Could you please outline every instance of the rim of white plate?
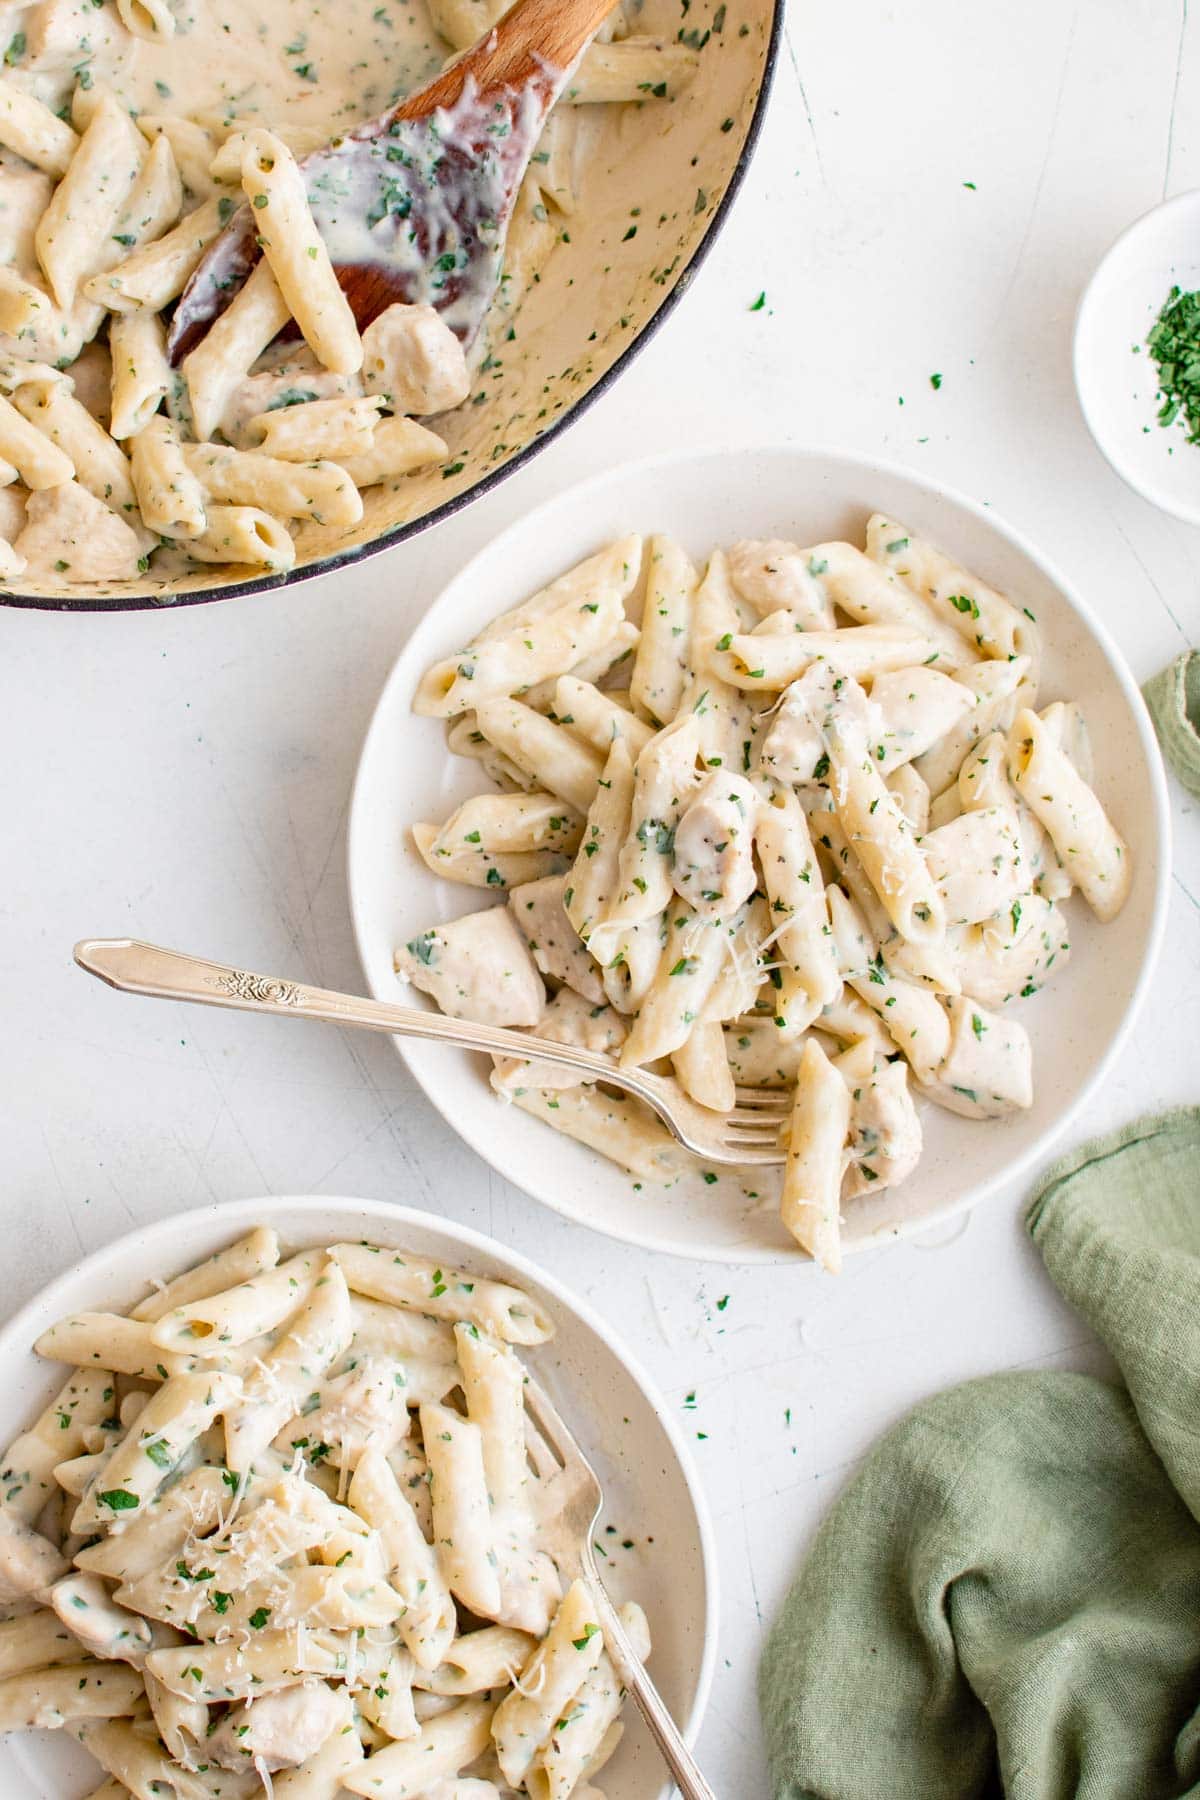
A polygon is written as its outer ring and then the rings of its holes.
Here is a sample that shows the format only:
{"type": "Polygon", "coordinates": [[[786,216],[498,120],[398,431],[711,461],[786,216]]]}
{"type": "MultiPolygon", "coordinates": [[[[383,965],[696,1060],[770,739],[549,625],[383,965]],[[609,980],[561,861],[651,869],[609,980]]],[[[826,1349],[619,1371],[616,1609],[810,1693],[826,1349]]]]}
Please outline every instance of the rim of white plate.
{"type": "MultiPolygon", "coordinates": [[[[848,1242],[846,1251],[855,1252],[920,1235],[987,1201],[1001,1188],[1024,1179],[1047,1158],[1106,1079],[1139,1014],[1156,966],[1166,925],[1171,863],[1171,821],[1165,770],[1154,729],[1142,695],[1111,634],[1056,565],[1003,517],[949,484],[927,478],[900,463],[832,445],[768,443],[671,451],[625,463],[567,487],[515,520],[471,557],[437,594],[402,647],[381,690],[363,742],[353,784],[347,843],[347,879],[355,944],[369,991],[378,999],[395,999],[371,984],[355,875],[360,837],[369,829],[365,814],[365,771],[401,690],[434,658],[446,600],[496,559],[503,560],[508,539],[543,522],[549,530],[555,511],[606,487],[634,479],[648,482],[661,470],[685,464],[753,456],[773,456],[844,464],[858,472],[911,482],[961,508],[1012,545],[1042,572],[1098,645],[1128,703],[1147,770],[1153,799],[1155,845],[1153,906],[1136,985],[1105,1051],[1075,1098],[1026,1150],[935,1212],[848,1242]]],[[[419,1057],[420,1042],[392,1036],[391,1041],[412,1076],[452,1130],[487,1163],[532,1198],[569,1220],[613,1239],[658,1253],[737,1266],[794,1264],[814,1271],[816,1266],[801,1250],[748,1244],[734,1250],[705,1250],[649,1229],[615,1229],[600,1222],[566,1193],[552,1200],[530,1191],[520,1176],[501,1166],[483,1135],[466,1128],[453,1111],[451,1099],[427,1078],[419,1057]]]]}
{"type": "MultiPolygon", "coordinates": [[[[1194,223],[1200,226],[1200,188],[1192,188],[1154,205],[1125,227],[1105,252],[1087,282],[1076,309],[1072,345],[1072,368],[1078,402],[1093,440],[1115,473],[1135,492],[1167,514],[1193,525],[1200,525],[1200,498],[1194,504],[1176,495],[1156,478],[1151,467],[1127,450],[1124,436],[1109,429],[1100,411],[1101,391],[1106,389],[1107,360],[1097,355],[1093,341],[1093,316],[1105,296],[1106,287],[1125,264],[1134,262],[1143,239],[1150,240],[1160,233],[1166,238],[1168,224],[1175,215],[1195,214],[1194,223]]],[[[1165,289],[1158,294],[1157,305],[1165,298],[1165,289]]],[[[1162,279],[1169,280],[1170,272],[1165,268],[1162,279]]],[[[1117,351],[1115,343],[1113,369],[1117,351]]]]}
{"type": "MultiPolygon", "coordinates": [[[[229,1224],[230,1236],[257,1225],[273,1225],[287,1241],[289,1221],[317,1220],[344,1206],[379,1219],[398,1232],[407,1223],[449,1235],[485,1266],[505,1266],[519,1277],[544,1290],[561,1308],[587,1326],[633,1379],[667,1439],[686,1488],[696,1524],[704,1586],[704,1611],[700,1661],[694,1697],[681,1730],[690,1746],[698,1738],[711,1693],[719,1635],[720,1589],[714,1526],[692,1454],[681,1431],[641,1363],[594,1308],[534,1260],[480,1231],[439,1214],[392,1202],[345,1195],[300,1195],[264,1197],[220,1202],[183,1211],[125,1233],[93,1251],[38,1290],[12,1317],[0,1325],[0,1367],[16,1341],[24,1353],[29,1349],[32,1319],[64,1290],[86,1278],[93,1266],[115,1259],[123,1247],[137,1244],[140,1256],[162,1244],[167,1267],[178,1248],[181,1223],[195,1221],[229,1224]]],[[[676,1790],[667,1780],[658,1799],[665,1800],[676,1790]]]]}

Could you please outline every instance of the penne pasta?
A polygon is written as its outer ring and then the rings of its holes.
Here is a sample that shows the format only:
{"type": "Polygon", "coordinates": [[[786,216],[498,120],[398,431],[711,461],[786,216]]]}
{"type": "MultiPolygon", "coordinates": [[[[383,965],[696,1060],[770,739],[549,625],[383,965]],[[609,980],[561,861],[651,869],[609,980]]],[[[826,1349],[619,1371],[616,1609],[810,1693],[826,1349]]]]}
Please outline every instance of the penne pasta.
{"type": "Polygon", "coordinates": [[[572,1700],[599,1662],[604,1648],[603,1635],[595,1619],[595,1607],[584,1583],[576,1579],[566,1593],[547,1634],[522,1669],[520,1681],[501,1702],[492,1721],[492,1735],[503,1777],[513,1786],[522,1785],[541,1747],[548,1743],[557,1720],[568,1711],[572,1700]]]}
{"type": "Polygon", "coordinates": [[[891,568],[905,582],[916,590],[938,616],[980,653],[1002,661],[1024,655],[1035,670],[1040,650],[1040,636],[1034,616],[1028,608],[1018,609],[987,583],[970,574],[927,539],[878,514],[867,523],[867,555],[891,568]]]}
{"type": "Polygon", "coordinates": [[[75,1511],[71,1529],[85,1532],[140,1508],[151,1500],[169,1472],[176,1467],[190,1446],[202,1435],[241,1387],[237,1377],[219,1373],[178,1374],[162,1383],[140,1416],[135,1429],[107,1462],[75,1511]]]}
{"type": "Polygon", "coordinates": [[[384,1793],[399,1800],[415,1800],[437,1784],[460,1775],[488,1748],[494,1706],[488,1698],[471,1697],[425,1722],[418,1738],[405,1742],[388,1744],[370,1757],[365,1765],[341,1777],[348,1792],[375,1800],[384,1793]]]}
{"type": "Polygon", "coordinates": [[[840,1200],[850,1122],[850,1097],[848,1088],[814,1039],[806,1044],[798,1071],[790,1128],[781,1207],[783,1222],[803,1248],[829,1273],[837,1273],[841,1264],[840,1239],[840,1200]]]}
{"type": "Polygon", "coordinates": [[[440,436],[411,419],[394,416],[382,419],[375,427],[370,445],[366,450],[338,455],[338,464],[360,489],[398,479],[445,461],[448,455],[448,446],[440,436]]]}
{"type": "Polygon", "coordinates": [[[170,390],[172,378],[166,355],[166,331],[157,316],[144,311],[115,316],[110,331],[110,348],[112,359],[112,395],[110,433],[117,440],[131,438],[140,432],[157,412],[170,390]]]}
{"type": "Polygon", "coordinates": [[[64,177],[80,143],[78,133],[46,105],[10,80],[0,81],[0,144],[14,151],[28,162],[58,179],[64,177]]]}
{"type": "Polygon", "coordinates": [[[353,396],[306,402],[253,416],[245,429],[255,441],[254,449],[265,456],[306,463],[324,459],[340,462],[346,457],[371,456],[382,402],[377,396],[353,396]]]}
{"type": "Polygon", "coordinates": [[[336,1800],[340,1791],[422,1795],[494,1756],[492,1721],[505,1695],[504,1745],[520,1746],[522,1707],[532,1702],[539,1740],[563,1729],[555,1710],[568,1687],[592,1680],[597,1725],[571,1743],[592,1768],[612,1739],[620,1701],[573,1591],[565,1598],[547,1536],[560,1501],[544,1456],[527,1454],[523,1366],[509,1340],[544,1342],[552,1326],[533,1300],[510,1285],[368,1243],[302,1251],[282,1261],[275,1233],[257,1230],[145,1296],[131,1314],[78,1314],[44,1334],[53,1354],[74,1331],[114,1341],[120,1330],[232,1353],[246,1346],[246,1380],[215,1370],[158,1371],[159,1387],[116,1395],[110,1374],[82,1370],[11,1451],[30,1463],[0,1512],[0,1597],[22,1613],[0,1623],[0,1730],[69,1729],[125,1793],[202,1800],[271,1788],[300,1800],[336,1800]],[[50,1529],[51,1512],[31,1474],[52,1430],[71,1454],[49,1472],[74,1483],[69,1463],[89,1466],[70,1559],[20,1517],[22,1507],[50,1529]],[[445,1397],[418,1403],[422,1450],[389,1435],[389,1419],[408,1420],[406,1371],[417,1358],[450,1366],[445,1397]],[[371,1294],[351,1300],[342,1263],[371,1294]],[[282,1413],[290,1419],[277,1449],[266,1445],[282,1413]]]}
{"type": "Polygon", "coordinates": [[[457,1623],[453,1601],[432,1546],[428,1544],[410,1502],[385,1457],[369,1446],[358,1464],[349,1488],[350,1505],[379,1535],[390,1582],[405,1604],[398,1621],[398,1632],[419,1670],[434,1670],[442,1664],[454,1637],[457,1623]]]}
{"type": "Polygon", "coordinates": [[[668,537],[654,536],[648,543],[646,593],[639,640],[630,680],[631,697],[664,726],[674,719],[679,711],[689,671],[692,610],[699,584],[698,574],[680,546],[668,537]]]}
{"type": "Polygon", "coordinates": [[[0,454],[16,471],[26,487],[35,491],[52,487],[71,480],[75,472],[73,462],[65,449],[55,443],[39,426],[37,421],[29,420],[4,396],[0,395],[0,454]]]}
{"type": "Polygon", "coordinates": [[[200,533],[187,538],[188,553],[201,561],[221,563],[242,563],[274,573],[284,573],[294,565],[296,552],[294,542],[282,521],[260,508],[244,505],[206,504],[205,525],[200,533]]]}
{"type": "Polygon", "coordinates": [[[9,1445],[0,1464],[0,1520],[14,1520],[31,1527],[54,1490],[53,1470],[63,1460],[77,1455],[85,1448],[86,1434],[112,1412],[116,1391],[108,1368],[78,1368],[29,1428],[9,1445]]]}
{"type": "Polygon", "coordinates": [[[658,98],[675,98],[694,80],[699,63],[698,54],[689,47],[660,38],[632,37],[610,43],[592,42],[564,90],[563,99],[566,104],[637,102],[650,94],[658,98]]]}
{"type": "Polygon", "coordinates": [[[257,128],[247,132],[241,167],[242,187],[254,212],[258,243],[292,317],[319,361],[337,374],[353,374],[362,367],[363,348],[351,308],[338,283],[328,251],[312,217],[300,170],[288,146],[271,131],[257,128]]]}
{"type": "Polygon", "coordinates": [[[257,358],[286,323],[291,313],[266,260],[259,263],[231,304],[213,324],[201,342],[183,358],[182,370],[187,386],[194,434],[202,442],[212,437],[237,384],[247,375],[257,358]]]}
{"type": "Polygon", "coordinates": [[[319,1270],[307,1300],[295,1312],[284,1335],[272,1350],[259,1359],[247,1376],[235,1404],[225,1407],[224,1420],[227,1466],[239,1474],[247,1471],[288,1419],[297,1414],[333,1361],[348,1348],[352,1334],[349,1294],[344,1275],[336,1263],[330,1262],[319,1270]]]}
{"type": "Polygon", "coordinates": [[[516,699],[499,698],[482,701],[476,708],[477,727],[485,739],[512,760],[541,787],[559,796],[581,813],[587,812],[604,766],[599,753],[575,739],[564,728],[543,717],[516,699]]]}
{"type": "Polygon", "coordinates": [[[1131,868],[1126,845],[1109,820],[1098,798],[1043,722],[1027,708],[1016,715],[1008,735],[1008,771],[1014,787],[1047,832],[1068,875],[1079,888],[1101,922],[1114,918],[1130,892],[1131,868]]]}
{"type": "MultiPolygon", "coordinates": [[[[202,536],[209,527],[203,486],[187,464],[176,426],[163,416],[151,416],[132,435],[130,445],[131,478],[141,517],[148,528],[165,536],[192,539],[202,536]]],[[[134,321],[142,315],[132,314],[127,316],[134,321]]]]}
{"type": "Polygon", "coordinates": [[[234,203],[214,196],[183,217],[176,226],[159,237],[134,249],[128,257],[83,282],[83,292],[88,299],[116,313],[142,309],[158,311],[179,296],[204,252],[231,215],[234,203]]]}
{"type": "Polygon", "coordinates": [[[497,1282],[477,1279],[461,1271],[410,1255],[388,1254],[378,1246],[341,1244],[331,1247],[329,1255],[339,1265],[352,1291],[404,1308],[412,1308],[435,1319],[472,1322],[508,1343],[526,1345],[546,1342],[553,1334],[553,1323],[546,1313],[519,1290],[497,1282]]]}
{"type": "MultiPolygon", "coordinates": [[[[428,928],[396,951],[396,969],[455,1017],[509,1025],[673,1078],[686,1098],[718,1115],[735,1109],[739,1087],[791,1090],[794,1135],[781,1180],[764,1175],[797,1242],[831,1269],[838,1264],[843,1207],[910,1177],[922,1151],[919,1105],[926,1100],[983,1119],[1027,1106],[1031,1066],[1025,1034],[993,1010],[1037,990],[1068,959],[1071,935],[1059,907],[1077,884],[1103,920],[1122,905],[1130,882],[1127,851],[1094,792],[1086,719],[1076,702],[1054,699],[1035,714],[1040,639],[1032,614],[881,513],[871,520],[865,551],[847,542],[746,539],[710,554],[702,576],[673,538],[646,539],[643,582],[621,538],[495,618],[421,677],[414,710],[449,719],[448,748],[474,761],[501,791],[413,829],[419,851],[439,873],[507,893],[509,906],[428,928]],[[525,825],[555,808],[582,819],[567,872],[525,825]],[[586,655],[571,615],[582,580],[607,612],[586,655]]],[[[643,1102],[531,1051],[497,1058],[491,1084],[498,1097],[646,1182],[668,1186],[697,1166],[643,1102]]]]}
{"type": "Polygon", "coordinates": [[[479,703],[493,697],[515,695],[543,680],[567,671],[609,639],[623,615],[623,603],[638,578],[641,556],[641,542],[636,537],[622,540],[572,570],[530,603],[529,616],[505,633],[491,634],[426,672],[417,695],[416,711],[446,718],[469,708],[479,712],[479,703]]]}
{"type": "Polygon", "coordinates": [[[79,285],[105,265],[117,221],[139,175],[146,152],[145,142],[129,115],[112,95],[103,93],[35,232],[36,253],[54,299],[66,311],[73,305],[79,285]]]}
{"type": "Polygon", "coordinates": [[[184,444],[184,463],[209,498],[222,503],[255,507],[281,518],[310,518],[322,523],[342,525],[355,523],[362,515],[361,495],[339,464],[317,461],[302,464],[223,446],[184,444]]]}

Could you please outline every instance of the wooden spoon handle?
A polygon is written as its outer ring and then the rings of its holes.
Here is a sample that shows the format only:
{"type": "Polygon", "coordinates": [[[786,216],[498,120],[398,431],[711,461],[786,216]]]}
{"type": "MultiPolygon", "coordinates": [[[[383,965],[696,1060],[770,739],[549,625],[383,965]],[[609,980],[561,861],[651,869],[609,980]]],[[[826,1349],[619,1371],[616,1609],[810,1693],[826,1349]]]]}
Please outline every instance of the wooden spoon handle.
{"type": "Polygon", "coordinates": [[[615,0],[518,0],[492,31],[437,76],[399,104],[394,116],[401,119],[416,119],[453,104],[460,97],[470,75],[481,92],[524,87],[539,75],[548,76],[568,70],[606,16],[612,11],[615,0]]]}

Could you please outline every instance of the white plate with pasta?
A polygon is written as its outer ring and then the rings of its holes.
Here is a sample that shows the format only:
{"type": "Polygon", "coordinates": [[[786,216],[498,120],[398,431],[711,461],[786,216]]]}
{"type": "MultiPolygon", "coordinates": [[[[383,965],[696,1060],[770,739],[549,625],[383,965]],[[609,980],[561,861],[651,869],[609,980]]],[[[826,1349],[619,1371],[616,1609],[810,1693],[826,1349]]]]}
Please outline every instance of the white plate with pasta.
{"type": "Polygon", "coordinates": [[[391,674],[362,753],[350,829],[350,886],[358,944],[371,991],[541,1031],[668,1072],[702,1104],[726,1109],[736,1083],[795,1089],[788,1169],[707,1168],[680,1155],[637,1104],[517,1066],[490,1073],[480,1058],[412,1040],[397,1047],[452,1126],[507,1178],[571,1218],[645,1247],[718,1260],[781,1259],[799,1244],[820,1262],[943,1219],[1034,1168],[1109,1067],[1143,994],[1162,931],[1169,853],[1164,773],[1140,695],[1107,635],[1058,573],[988,510],[898,470],[842,454],[781,449],[679,456],[616,471],[562,495],[507,530],[432,605],[391,674]]]}
{"type": "Polygon", "coordinates": [[[37,1296],[0,1334],[7,1379],[0,1419],[6,1454],[0,1537],[6,1595],[0,1638],[0,1786],[53,1800],[90,1796],[106,1770],[114,1794],[176,1791],[187,1800],[342,1793],[603,1800],[656,1800],[666,1793],[657,1752],[620,1700],[577,1591],[565,1593],[539,1545],[538,1521],[552,1512],[552,1489],[503,1424],[520,1418],[520,1359],[530,1358],[599,1469],[607,1503],[597,1542],[608,1588],[636,1637],[650,1636],[649,1662],[666,1700],[689,1734],[698,1727],[712,1674],[717,1606],[711,1529],[681,1437],[603,1322],[534,1266],[473,1231],[382,1201],[277,1198],[196,1210],[132,1234],[89,1257],[37,1296]],[[536,1694],[553,1695],[549,1736],[529,1710],[536,1694]],[[34,1716],[58,1728],[23,1730],[34,1716]]]}

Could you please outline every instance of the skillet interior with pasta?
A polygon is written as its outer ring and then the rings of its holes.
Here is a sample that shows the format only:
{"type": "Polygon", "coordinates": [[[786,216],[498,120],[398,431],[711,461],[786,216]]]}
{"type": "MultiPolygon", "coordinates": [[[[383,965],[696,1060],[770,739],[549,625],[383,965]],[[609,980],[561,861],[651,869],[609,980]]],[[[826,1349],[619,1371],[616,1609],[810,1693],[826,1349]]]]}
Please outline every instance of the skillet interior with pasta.
{"type": "MultiPolygon", "coordinates": [[[[522,193],[497,306],[472,361],[469,397],[453,411],[420,420],[444,441],[446,452],[416,473],[395,475],[364,490],[361,517],[351,522],[288,520],[296,551],[291,570],[202,562],[150,544],[145,568],[119,576],[58,569],[59,558],[11,574],[0,595],[11,604],[118,608],[222,597],[325,569],[392,542],[465,503],[533,450],[613,374],[670,299],[716,229],[749,150],[771,61],[776,9],[763,0],[691,8],[684,26],[669,0],[647,0],[618,10],[614,42],[590,71],[583,64],[559,109],[574,141],[568,181],[522,193]]],[[[214,195],[211,162],[243,128],[266,124],[303,150],[419,82],[488,20],[481,0],[419,0],[411,7],[354,0],[335,15],[306,0],[248,11],[228,0],[96,10],[71,0],[45,0],[14,12],[3,83],[83,126],[110,91],[133,114],[147,142],[168,141],[183,179],[185,210],[214,195]]],[[[0,253],[20,279],[45,279],[30,244],[53,187],[52,177],[16,154],[11,144],[1,154],[8,229],[0,253]]],[[[88,407],[110,379],[98,345],[66,370],[88,407]]],[[[35,335],[0,337],[9,360],[64,361],[35,335]]],[[[215,192],[241,198],[237,185],[215,192]]]]}

